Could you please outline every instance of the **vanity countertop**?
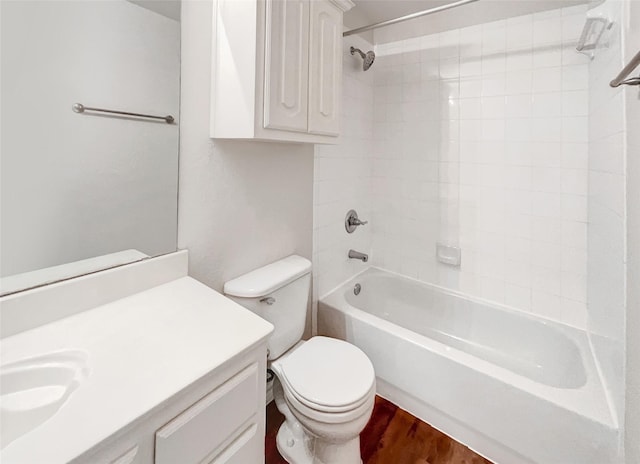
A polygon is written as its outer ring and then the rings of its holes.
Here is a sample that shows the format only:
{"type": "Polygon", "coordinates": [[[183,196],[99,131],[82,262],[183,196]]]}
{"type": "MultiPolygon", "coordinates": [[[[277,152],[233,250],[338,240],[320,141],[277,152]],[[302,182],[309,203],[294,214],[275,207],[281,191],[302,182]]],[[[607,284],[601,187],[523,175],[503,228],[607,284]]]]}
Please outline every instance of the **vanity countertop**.
{"type": "Polygon", "coordinates": [[[89,375],[56,414],[36,428],[7,446],[0,455],[2,463],[63,463],[76,458],[236,356],[264,340],[274,328],[269,323],[204,285],[189,277],[184,277],[148,290],[18,334],[4,339],[0,343],[2,365],[42,354],[71,349],[84,351],[88,356],[89,375]]]}

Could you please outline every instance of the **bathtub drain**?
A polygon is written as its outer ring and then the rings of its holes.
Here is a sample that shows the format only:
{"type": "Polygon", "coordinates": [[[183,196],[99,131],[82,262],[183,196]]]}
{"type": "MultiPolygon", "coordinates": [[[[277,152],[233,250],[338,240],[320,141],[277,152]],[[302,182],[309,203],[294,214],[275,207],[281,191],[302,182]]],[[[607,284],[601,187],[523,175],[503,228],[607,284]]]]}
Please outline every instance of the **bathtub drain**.
{"type": "Polygon", "coordinates": [[[354,287],[354,293],[357,297],[361,291],[361,285],[358,283],[356,283],[354,287]]]}

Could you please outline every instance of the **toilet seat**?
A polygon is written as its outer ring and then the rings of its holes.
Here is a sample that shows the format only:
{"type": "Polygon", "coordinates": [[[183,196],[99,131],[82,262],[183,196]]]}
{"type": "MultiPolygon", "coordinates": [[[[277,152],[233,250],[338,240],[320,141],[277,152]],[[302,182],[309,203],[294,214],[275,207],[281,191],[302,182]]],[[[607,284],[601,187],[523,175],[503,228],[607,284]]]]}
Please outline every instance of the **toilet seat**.
{"type": "Polygon", "coordinates": [[[338,415],[333,419],[339,422],[354,414],[359,414],[359,409],[367,409],[375,393],[375,373],[370,360],[360,349],[344,341],[321,336],[317,336],[300,345],[278,362],[276,367],[281,381],[284,385],[285,395],[301,413],[315,415],[338,415]],[[337,416],[345,416],[342,420],[337,416]]]}
{"type": "Polygon", "coordinates": [[[363,397],[362,401],[351,409],[343,411],[337,411],[327,410],[327,408],[317,409],[302,402],[290,391],[285,388],[284,393],[287,402],[295,415],[301,415],[314,421],[326,424],[338,424],[347,423],[355,420],[364,414],[370,415],[375,398],[375,384],[368,394],[363,397]]]}

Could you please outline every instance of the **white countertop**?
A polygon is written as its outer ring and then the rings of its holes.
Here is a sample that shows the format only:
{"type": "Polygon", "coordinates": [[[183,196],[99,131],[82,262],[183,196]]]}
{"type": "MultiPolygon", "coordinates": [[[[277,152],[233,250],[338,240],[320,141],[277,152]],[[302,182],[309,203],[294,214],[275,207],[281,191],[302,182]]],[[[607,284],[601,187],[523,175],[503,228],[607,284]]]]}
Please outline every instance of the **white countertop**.
{"type": "Polygon", "coordinates": [[[76,458],[227,361],[259,342],[271,333],[272,325],[189,276],[177,280],[49,324],[3,339],[0,343],[2,364],[63,349],[83,350],[88,354],[90,374],[55,415],[37,428],[8,445],[0,455],[3,464],[20,463],[63,463],[76,458]]]}

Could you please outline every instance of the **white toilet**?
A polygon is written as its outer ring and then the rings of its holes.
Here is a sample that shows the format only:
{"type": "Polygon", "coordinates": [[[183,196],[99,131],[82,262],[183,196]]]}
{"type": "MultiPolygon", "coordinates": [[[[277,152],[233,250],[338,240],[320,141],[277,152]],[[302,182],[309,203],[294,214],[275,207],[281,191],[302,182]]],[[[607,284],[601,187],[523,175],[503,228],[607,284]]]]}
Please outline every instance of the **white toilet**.
{"type": "Polygon", "coordinates": [[[361,464],[359,435],[369,420],[373,409],[375,394],[375,373],[370,360],[360,349],[344,341],[318,336],[301,342],[305,324],[311,277],[311,262],[299,256],[293,255],[227,282],[224,287],[224,294],[272,323],[275,329],[268,342],[268,361],[277,378],[274,382],[274,395],[277,407],[286,418],[277,435],[277,445],[281,455],[291,464],[361,464]]]}

